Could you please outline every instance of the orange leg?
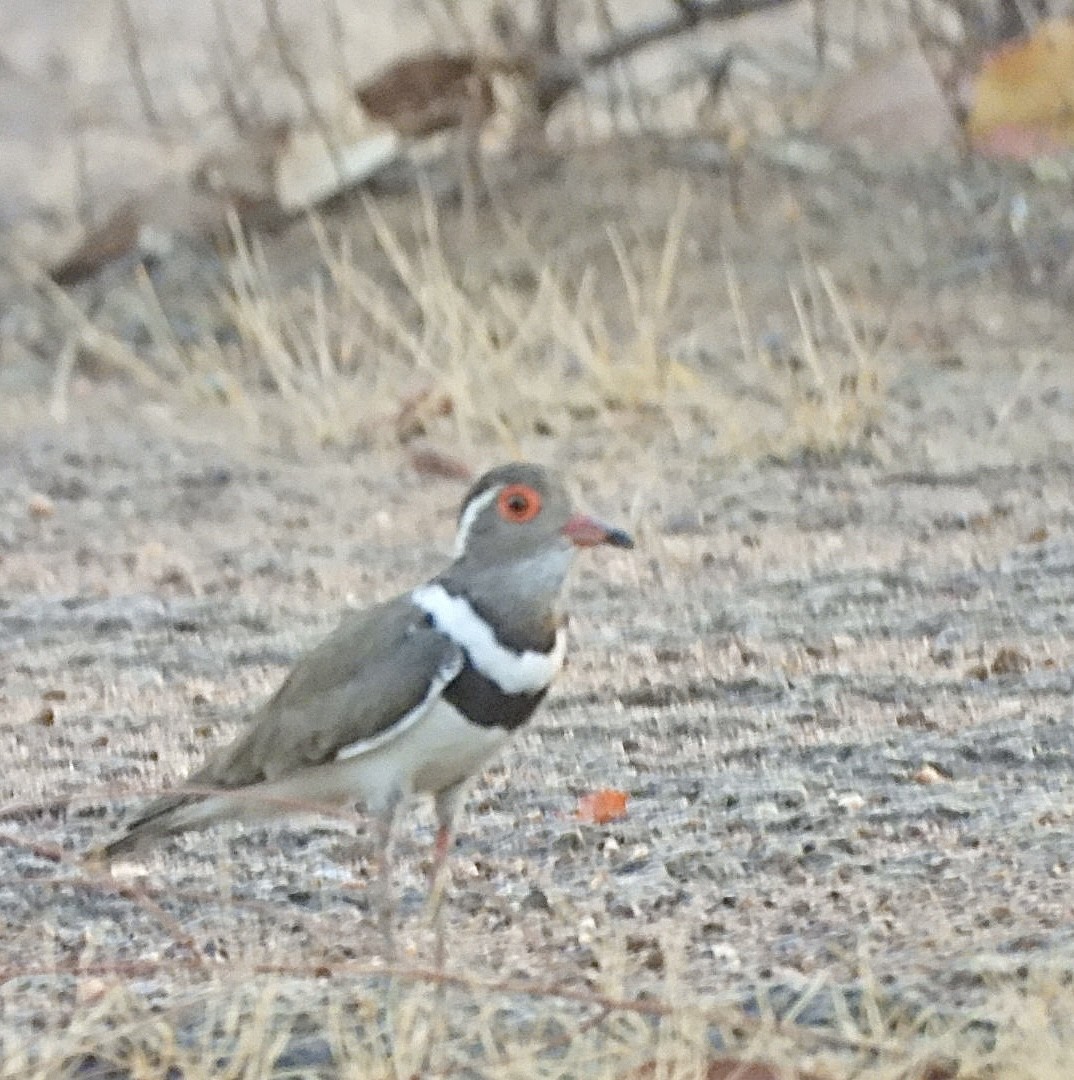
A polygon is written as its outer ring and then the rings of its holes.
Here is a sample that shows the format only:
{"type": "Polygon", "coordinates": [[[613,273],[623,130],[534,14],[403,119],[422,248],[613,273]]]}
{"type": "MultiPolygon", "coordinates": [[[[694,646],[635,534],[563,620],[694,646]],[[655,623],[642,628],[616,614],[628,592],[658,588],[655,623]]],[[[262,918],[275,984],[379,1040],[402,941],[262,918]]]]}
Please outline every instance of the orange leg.
{"type": "Polygon", "coordinates": [[[426,909],[428,921],[434,925],[436,942],[434,963],[438,969],[444,965],[444,946],[443,923],[440,917],[444,890],[444,869],[454,836],[454,820],[466,789],[465,783],[461,783],[437,793],[435,805],[438,825],[433,852],[433,863],[430,871],[429,894],[426,909]]]}
{"type": "Polygon", "coordinates": [[[452,837],[452,830],[447,824],[441,824],[437,831],[434,848],[434,862],[431,876],[435,878],[445,861],[450,848],[452,837]]]}

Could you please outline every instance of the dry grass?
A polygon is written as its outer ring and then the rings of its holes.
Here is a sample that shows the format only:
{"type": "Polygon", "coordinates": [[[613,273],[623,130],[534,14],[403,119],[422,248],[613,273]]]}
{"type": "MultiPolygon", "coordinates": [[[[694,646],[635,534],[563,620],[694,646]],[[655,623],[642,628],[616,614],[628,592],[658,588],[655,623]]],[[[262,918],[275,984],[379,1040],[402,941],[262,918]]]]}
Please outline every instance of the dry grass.
{"type": "MultiPolygon", "coordinates": [[[[581,1077],[601,1080],[733,1080],[736,1063],[762,1063],[761,1071],[741,1073],[752,1080],[1066,1080],[1074,1066],[1074,982],[1062,957],[996,973],[973,1007],[888,992],[863,964],[855,984],[841,987],[821,973],[792,987],[779,981],[721,994],[716,979],[703,992],[683,977],[687,967],[675,941],[666,940],[661,975],[640,980],[619,928],[612,924],[592,937],[594,964],[584,979],[561,983],[473,974],[463,958],[449,955],[443,969],[387,965],[376,959],[307,963],[268,941],[254,948],[244,935],[225,932],[218,954],[205,951],[168,915],[164,905],[180,901],[208,904],[214,922],[249,923],[257,905],[225,914],[209,894],[198,897],[173,884],[159,890],[87,872],[61,850],[4,837],[5,841],[57,862],[68,889],[100,894],[114,891],[157,924],[171,944],[130,958],[112,944],[83,935],[74,959],[69,948],[43,943],[30,963],[6,968],[0,981],[0,1078],[39,1080],[94,1077],[360,1077],[372,1080],[466,1076],[521,1080],[581,1077]]],[[[221,869],[220,895],[230,893],[221,869]]]]}
{"type": "MultiPolygon", "coordinates": [[[[619,276],[617,290],[626,302],[614,308],[600,299],[595,266],[568,268],[542,256],[517,225],[500,215],[503,242],[522,260],[527,289],[475,278],[446,254],[436,210],[425,198],[420,235],[408,246],[371,201],[366,206],[380,252],[386,257],[396,280],[387,283],[363,268],[346,236],[333,246],[322,223],[312,222],[330,285],[276,296],[268,269],[256,250],[241,244],[233,264],[234,314],[247,379],[273,386],[310,424],[321,441],[347,443],[376,429],[393,434],[389,419],[417,382],[423,386],[427,424],[449,411],[443,434],[467,449],[490,439],[512,452],[533,432],[565,435],[579,425],[611,430],[627,424],[644,442],[644,417],[654,431],[669,428],[681,443],[699,432],[733,432],[730,417],[740,416],[741,398],[717,373],[684,358],[683,313],[675,307],[676,278],[690,215],[689,198],[682,192],[657,251],[631,252],[619,231],[609,228],[608,241],[619,276]]],[[[743,300],[729,270],[729,294],[738,319],[743,364],[737,378],[754,382],[770,406],[714,447],[720,456],[756,453],[786,457],[802,452],[835,456],[866,443],[883,407],[881,374],[831,276],[821,268],[807,274],[804,288],[789,288],[801,339],[787,368],[756,343],[742,314],[743,300]]],[[[223,378],[234,377],[234,369],[224,364],[223,378]]]]}
{"type": "MultiPolygon", "coordinates": [[[[146,273],[138,274],[138,306],[150,343],[137,349],[38,275],[33,280],[68,328],[66,355],[89,354],[104,368],[138,380],[152,394],[225,407],[256,434],[316,445],[387,445],[425,431],[469,454],[486,442],[514,454],[534,435],[567,437],[580,432],[628,433],[633,446],[671,435],[676,444],[698,443],[714,458],[838,456],[866,448],[883,409],[884,378],[877,354],[828,271],[803,259],[800,280],[788,282],[788,307],[797,325],[796,341],[760,340],[732,264],[725,264],[726,308],[733,312],[739,350],[717,364],[692,357],[689,315],[677,303],[677,275],[691,223],[690,199],[683,189],[655,251],[608,227],[607,252],[619,278],[610,285],[594,265],[546,256],[502,210],[497,215],[498,242],[512,253],[512,272],[503,278],[468,267],[465,255],[449,256],[435,204],[426,196],[413,237],[405,237],[371,200],[365,206],[376,251],[361,250],[352,232],[309,219],[320,262],[304,283],[285,286],[261,244],[234,223],[232,253],[216,311],[205,313],[204,324],[230,326],[232,341],[207,330],[193,341],[179,341],[146,273]]],[[[73,361],[56,369],[53,415],[65,416],[73,361]]]]}
{"type": "MultiPolygon", "coordinates": [[[[404,437],[397,421],[403,407],[440,441],[475,448],[489,442],[513,451],[539,422],[568,440],[584,431],[627,432],[637,446],[665,435],[710,454],[833,458],[870,447],[870,432],[883,414],[885,376],[875,332],[851,300],[855,291],[804,257],[787,288],[787,339],[762,339],[732,260],[725,260],[726,306],[737,335],[720,364],[699,360],[690,352],[690,315],[676,303],[684,240],[692,226],[690,201],[680,197],[659,244],[647,248],[622,229],[607,232],[608,261],[619,275],[614,286],[598,281],[598,268],[542,255],[514,222],[500,220],[524,283],[495,280],[452,255],[433,204],[426,199],[415,235],[404,234],[375,203],[366,208],[380,263],[358,247],[357,234],[312,221],[321,273],[285,287],[265,248],[235,230],[229,285],[218,300],[236,334],[227,344],[207,333],[195,344],[178,340],[147,277],[139,281],[150,345],[138,350],[66,306],[72,338],[155,395],[215,404],[244,418],[259,437],[282,426],[318,443],[385,445],[404,437]]],[[[704,1078],[714,1030],[724,1042],[719,1052],[809,1068],[828,1079],[940,1080],[926,1068],[939,1061],[964,1062],[960,1075],[976,1080],[992,1067],[1014,1077],[1066,1078],[1061,1066],[1023,1070],[1017,1044],[1027,1039],[1042,1062],[1061,1062],[1072,1039],[1062,1010],[1072,1004],[1062,978],[1046,974],[1022,993],[1002,989],[972,1016],[948,1020],[946,1010],[907,1013],[870,988],[859,998],[817,982],[779,1012],[722,1001],[710,985],[705,996],[675,980],[673,958],[658,986],[634,984],[622,940],[611,936],[593,943],[601,972],[586,986],[507,985],[433,972],[399,971],[348,961],[310,971],[290,957],[244,955],[241,934],[226,962],[187,963],[182,949],[130,963],[85,949],[79,957],[7,974],[0,1076],[60,1076],[86,1066],[87,1054],[137,1075],[221,1076],[318,1075],[285,1056],[293,1036],[321,1040],[337,1064],[323,1071],[375,1078],[443,1075],[629,1077],[704,1078]],[[43,1030],[22,1024],[27,995],[43,993],[67,1003],[43,1030]],[[805,1023],[811,1004],[825,994],[834,1001],[825,1023],[805,1023]]],[[[57,400],[65,400],[70,366],[57,377],[57,400]]]]}
{"type": "Polygon", "coordinates": [[[480,978],[453,970],[392,969],[366,961],[346,961],[327,967],[249,962],[226,955],[211,963],[175,955],[73,962],[43,956],[23,971],[6,971],[0,996],[0,1077],[48,1080],[64,1077],[179,1076],[184,1078],[354,1076],[370,1080],[434,1077],[558,1078],[696,1080],[725,1075],[712,1062],[764,1062],[773,1068],[764,1080],[807,1077],[828,1080],[1066,1080],[1074,1066],[1074,989],[1063,965],[1037,968],[1013,981],[1001,980],[973,1011],[947,1009],[942,1001],[912,1005],[891,998],[864,973],[856,989],[846,992],[820,976],[796,991],[761,987],[748,1003],[683,984],[672,952],[658,992],[631,989],[622,942],[610,936],[595,943],[600,970],[583,984],[547,985],[521,980],[480,978]],[[39,1021],[26,1023],[28,1000],[53,999],[39,1021]]]}
{"type": "Polygon", "coordinates": [[[770,407],[763,426],[755,431],[753,439],[743,436],[743,446],[784,461],[803,454],[823,459],[835,459],[848,452],[866,449],[883,413],[886,384],[878,344],[870,343],[828,270],[803,258],[802,284],[791,282],[788,293],[798,334],[791,342],[773,334],[761,341],[753,331],[734,268],[725,267],[728,293],[746,366],[757,372],[758,391],[767,394],[770,407]]]}

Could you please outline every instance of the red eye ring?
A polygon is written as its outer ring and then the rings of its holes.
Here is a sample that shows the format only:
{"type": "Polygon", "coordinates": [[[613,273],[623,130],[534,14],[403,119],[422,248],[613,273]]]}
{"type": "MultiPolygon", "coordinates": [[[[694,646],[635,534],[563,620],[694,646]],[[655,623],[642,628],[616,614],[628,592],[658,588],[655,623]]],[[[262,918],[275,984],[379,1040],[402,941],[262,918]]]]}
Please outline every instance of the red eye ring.
{"type": "Polygon", "coordinates": [[[497,501],[498,510],[502,518],[510,523],[521,524],[531,521],[541,510],[541,500],[537,491],[526,484],[513,484],[505,487],[499,494],[497,501]]]}

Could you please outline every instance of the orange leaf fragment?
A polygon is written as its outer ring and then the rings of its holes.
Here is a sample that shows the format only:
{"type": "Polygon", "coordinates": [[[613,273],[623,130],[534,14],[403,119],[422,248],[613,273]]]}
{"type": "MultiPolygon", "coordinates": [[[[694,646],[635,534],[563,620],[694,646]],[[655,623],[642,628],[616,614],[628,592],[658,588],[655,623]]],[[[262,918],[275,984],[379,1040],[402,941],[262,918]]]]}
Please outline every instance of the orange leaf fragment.
{"type": "Polygon", "coordinates": [[[628,797],[626,792],[613,789],[601,789],[579,797],[575,816],[581,821],[597,824],[606,824],[626,817],[628,797]]]}

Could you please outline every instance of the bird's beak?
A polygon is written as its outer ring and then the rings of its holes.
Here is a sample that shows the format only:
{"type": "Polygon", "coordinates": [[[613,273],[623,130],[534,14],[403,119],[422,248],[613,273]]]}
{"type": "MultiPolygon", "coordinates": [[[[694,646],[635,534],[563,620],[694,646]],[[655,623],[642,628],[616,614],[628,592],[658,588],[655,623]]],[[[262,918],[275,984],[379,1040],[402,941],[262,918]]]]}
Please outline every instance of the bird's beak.
{"type": "Polygon", "coordinates": [[[633,548],[634,543],[629,534],[620,529],[611,527],[591,517],[581,514],[574,514],[563,527],[561,532],[575,545],[581,547],[590,547],[604,544],[622,548],[633,548]]]}

